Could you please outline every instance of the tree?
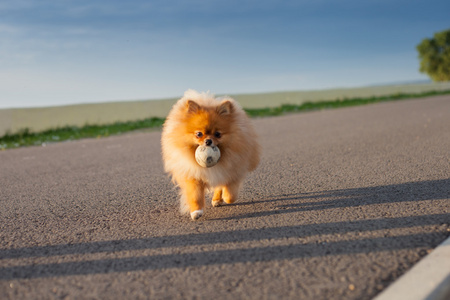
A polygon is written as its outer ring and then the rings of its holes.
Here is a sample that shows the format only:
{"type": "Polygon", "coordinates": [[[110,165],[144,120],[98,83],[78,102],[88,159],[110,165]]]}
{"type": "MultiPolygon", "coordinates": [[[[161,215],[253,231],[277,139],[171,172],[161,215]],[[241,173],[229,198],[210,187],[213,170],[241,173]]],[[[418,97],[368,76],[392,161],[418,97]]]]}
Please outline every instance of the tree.
{"type": "Polygon", "coordinates": [[[445,31],[435,33],[433,38],[430,39],[426,38],[416,47],[419,53],[420,65],[420,72],[428,74],[433,81],[450,81],[450,29],[445,31]]]}

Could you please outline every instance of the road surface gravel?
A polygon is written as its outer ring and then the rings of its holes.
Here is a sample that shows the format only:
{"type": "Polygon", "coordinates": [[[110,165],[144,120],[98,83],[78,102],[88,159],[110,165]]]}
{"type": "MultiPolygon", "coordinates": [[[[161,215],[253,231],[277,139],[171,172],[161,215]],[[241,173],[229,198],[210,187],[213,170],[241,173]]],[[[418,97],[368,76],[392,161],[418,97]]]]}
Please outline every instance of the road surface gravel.
{"type": "Polygon", "coordinates": [[[220,208],[207,207],[205,216],[196,222],[178,214],[177,191],[163,170],[160,152],[160,131],[140,132],[107,138],[82,140],[0,152],[0,299],[349,299],[372,299],[449,236],[450,214],[450,95],[427,98],[384,103],[341,109],[309,112],[254,120],[263,148],[262,165],[247,178],[238,203],[220,208]]]}

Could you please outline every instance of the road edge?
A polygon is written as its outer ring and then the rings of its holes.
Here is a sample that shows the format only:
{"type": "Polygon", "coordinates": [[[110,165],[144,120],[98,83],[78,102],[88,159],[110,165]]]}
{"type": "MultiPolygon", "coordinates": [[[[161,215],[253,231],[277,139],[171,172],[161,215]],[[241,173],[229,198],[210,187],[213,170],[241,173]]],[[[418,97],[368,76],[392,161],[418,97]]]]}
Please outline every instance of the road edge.
{"type": "Polygon", "coordinates": [[[399,300],[439,300],[450,299],[450,237],[449,237],[437,247],[429,254],[412,267],[409,271],[404,274],[372,300],[390,300],[394,299],[399,300]]]}

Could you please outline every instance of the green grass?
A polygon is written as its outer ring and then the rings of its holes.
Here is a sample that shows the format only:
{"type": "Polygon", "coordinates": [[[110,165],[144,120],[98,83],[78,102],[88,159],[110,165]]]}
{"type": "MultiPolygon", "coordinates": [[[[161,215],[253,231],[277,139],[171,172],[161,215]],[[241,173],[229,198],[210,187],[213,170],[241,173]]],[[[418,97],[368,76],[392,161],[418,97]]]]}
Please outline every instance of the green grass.
{"type": "Polygon", "coordinates": [[[149,119],[135,121],[123,122],[117,122],[113,124],[103,125],[87,125],[82,127],[70,126],[48,130],[41,132],[33,133],[26,129],[23,130],[16,134],[8,134],[0,138],[0,149],[5,149],[36,145],[43,145],[56,142],[74,140],[85,138],[97,138],[106,137],[136,130],[150,128],[161,127],[164,121],[162,118],[147,118],[149,119]]]}
{"type": "Polygon", "coordinates": [[[306,111],[329,109],[362,105],[390,101],[419,98],[437,95],[441,95],[450,94],[450,89],[445,91],[433,91],[416,94],[399,93],[394,95],[365,98],[357,98],[333,100],[314,102],[306,102],[300,105],[290,104],[286,104],[276,107],[257,109],[245,109],[248,115],[252,117],[279,116],[288,113],[292,113],[306,111]]]}
{"type": "MultiPolygon", "coordinates": [[[[161,127],[164,122],[164,118],[149,118],[143,120],[124,122],[118,122],[113,124],[103,125],[88,125],[81,127],[67,126],[69,127],[58,128],[34,133],[27,129],[25,129],[15,134],[7,134],[0,138],[0,149],[2,150],[26,146],[39,145],[44,145],[50,143],[73,140],[84,138],[98,138],[110,136],[141,129],[156,128],[161,127]]],[[[306,102],[300,105],[286,104],[276,107],[256,109],[244,109],[250,117],[257,117],[276,116],[289,113],[345,107],[361,105],[389,101],[418,98],[436,95],[450,94],[450,90],[444,91],[434,91],[417,94],[405,94],[401,93],[388,96],[373,97],[367,98],[358,98],[313,102],[306,102]]]]}

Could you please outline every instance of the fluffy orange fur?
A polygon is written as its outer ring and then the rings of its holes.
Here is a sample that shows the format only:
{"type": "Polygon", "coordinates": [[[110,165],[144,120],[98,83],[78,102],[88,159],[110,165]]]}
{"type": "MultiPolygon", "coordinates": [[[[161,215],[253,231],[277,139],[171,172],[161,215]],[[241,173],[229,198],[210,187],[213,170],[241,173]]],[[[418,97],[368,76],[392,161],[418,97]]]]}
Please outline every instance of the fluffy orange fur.
{"type": "Polygon", "coordinates": [[[192,219],[196,220],[203,215],[205,204],[205,192],[208,188],[214,190],[212,201],[212,206],[219,206],[225,204],[230,204],[236,201],[242,183],[247,173],[254,170],[260,162],[260,148],[255,131],[249,119],[238,103],[229,97],[216,98],[208,93],[199,93],[189,89],[179,101],[174,105],[167,118],[162,130],[162,152],[165,170],[172,176],[173,180],[180,188],[180,212],[185,213],[190,213],[192,219]],[[219,161],[214,167],[206,168],[199,166],[195,159],[195,151],[198,146],[208,143],[217,146],[220,150],[221,156],[219,161]]]}

